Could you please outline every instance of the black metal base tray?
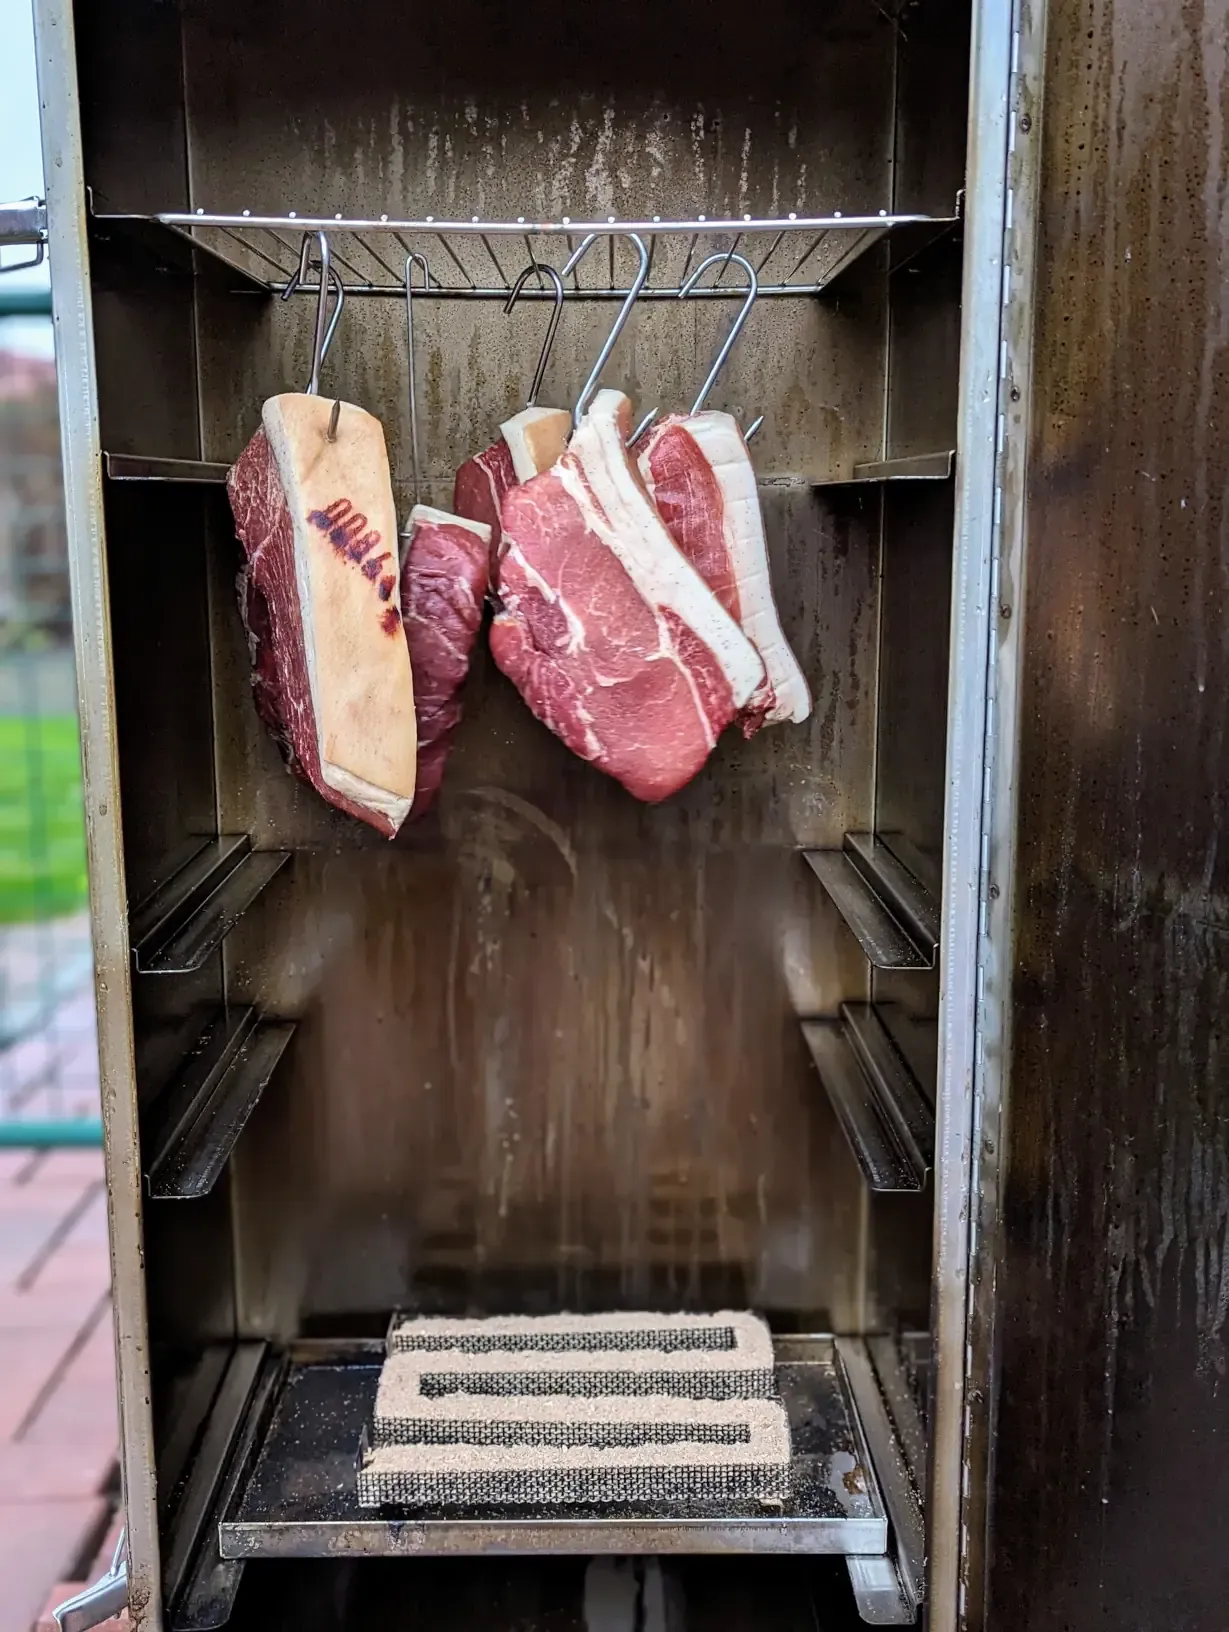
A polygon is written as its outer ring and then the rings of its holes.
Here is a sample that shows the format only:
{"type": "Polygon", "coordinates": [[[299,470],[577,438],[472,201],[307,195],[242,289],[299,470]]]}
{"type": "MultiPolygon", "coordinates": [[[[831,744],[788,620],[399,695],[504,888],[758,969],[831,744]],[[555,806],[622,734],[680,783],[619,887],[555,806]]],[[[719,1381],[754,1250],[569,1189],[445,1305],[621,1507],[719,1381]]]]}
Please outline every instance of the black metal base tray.
{"type": "Polygon", "coordinates": [[[364,1425],[370,1421],[380,1369],[380,1346],[300,1346],[293,1352],[278,1402],[250,1476],[219,1526],[219,1548],[223,1559],[515,1554],[776,1553],[882,1555],[888,1547],[884,1506],[832,1338],[806,1336],[777,1340],[777,1383],[789,1413],[793,1442],[792,1495],[782,1507],[638,1506],[525,1509],[370,1510],[359,1507],[356,1491],[357,1454],[364,1425]]]}

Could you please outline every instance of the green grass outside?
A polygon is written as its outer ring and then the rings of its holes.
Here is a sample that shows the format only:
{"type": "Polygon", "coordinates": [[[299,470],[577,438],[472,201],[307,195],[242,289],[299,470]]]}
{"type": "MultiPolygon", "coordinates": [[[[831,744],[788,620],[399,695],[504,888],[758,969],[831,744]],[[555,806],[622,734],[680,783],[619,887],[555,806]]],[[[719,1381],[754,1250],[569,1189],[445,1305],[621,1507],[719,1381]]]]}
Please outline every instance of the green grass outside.
{"type": "Polygon", "coordinates": [[[83,800],[80,767],[78,725],[74,715],[0,716],[0,923],[25,922],[67,913],[86,905],[87,898],[83,800]]]}

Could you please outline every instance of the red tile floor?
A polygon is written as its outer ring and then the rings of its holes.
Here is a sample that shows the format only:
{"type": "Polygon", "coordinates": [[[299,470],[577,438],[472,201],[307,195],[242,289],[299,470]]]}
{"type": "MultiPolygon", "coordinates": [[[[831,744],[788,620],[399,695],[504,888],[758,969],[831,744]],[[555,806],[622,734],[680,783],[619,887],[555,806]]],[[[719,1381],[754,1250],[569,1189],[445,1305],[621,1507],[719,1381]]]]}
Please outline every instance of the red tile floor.
{"type": "Polygon", "coordinates": [[[28,1632],[59,1583],[93,1579],[96,1554],[111,1551],[106,1536],[114,1520],[113,1490],[117,1440],[105,1203],[101,1152],[0,1152],[0,1583],[0,1632],[28,1632]]]}

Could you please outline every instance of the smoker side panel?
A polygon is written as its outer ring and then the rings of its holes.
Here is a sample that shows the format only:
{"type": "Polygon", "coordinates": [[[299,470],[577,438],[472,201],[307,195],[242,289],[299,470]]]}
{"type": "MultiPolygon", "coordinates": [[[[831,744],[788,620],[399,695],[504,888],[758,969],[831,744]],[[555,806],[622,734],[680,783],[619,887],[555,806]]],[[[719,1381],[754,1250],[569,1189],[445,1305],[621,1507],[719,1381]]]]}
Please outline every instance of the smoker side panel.
{"type": "Polygon", "coordinates": [[[89,285],[81,131],[72,9],[67,0],[38,0],[34,12],[51,260],[56,269],[53,298],[68,543],[82,743],[107,1184],[124,1497],[130,1549],[129,1608],[136,1632],[158,1632],[161,1622],[158,1531],[153,1474],[154,1458],[145,1280],[143,1275],[142,1200],[125,880],[102,490],[92,305],[89,285]]]}
{"type": "Polygon", "coordinates": [[[1229,463],[1225,389],[1224,127],[1229,90],[1224,49],[1229,7],[1219,0],[1192,9],[1132,0],[1049,0],[1042,106],[1025,101],[1041,160],[1026,534],[1008,1152],[1001,1229],[997,1447],[989,1537],[988,1615],[991,1627],[1156,1626],[1202,1632],[1223,1626],[1229,1585],[1223,1518],[1229,1499],[1229,1437],[1225,1416],[1229,1086],[1221,1029],[1227,1001],[1228,858],[1222,836],[1228,771],[1225,535],[1229,463]]]}

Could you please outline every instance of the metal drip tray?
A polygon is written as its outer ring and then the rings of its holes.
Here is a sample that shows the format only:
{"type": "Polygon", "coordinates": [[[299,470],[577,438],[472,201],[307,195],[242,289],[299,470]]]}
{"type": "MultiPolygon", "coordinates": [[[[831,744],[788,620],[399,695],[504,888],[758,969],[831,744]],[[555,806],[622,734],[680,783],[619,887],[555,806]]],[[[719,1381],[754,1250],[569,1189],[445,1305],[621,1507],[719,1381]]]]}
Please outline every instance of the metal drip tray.
{"type": "Polygon", "coordinates": [[[885,1510],[833,1339],[810,1336],[779,1339],[776,1346],[778,1388],[788,1410],[793,1446],[791,1497],[778,1508],[758,1504],[466,1509],[400,1509],[377,1512],[359,1507],[356,1488],[357,1457],[364,1428],[371,1418],[380,1369],[378,1347],[294,1353],[270,1425],[245,1486],[219,1525],[219,1548],[223,1559],[333,1556],[350,1557],[508,1553],[632,1554],[725,1552],[883,1555],[889,1543],[885,1510]]]}

